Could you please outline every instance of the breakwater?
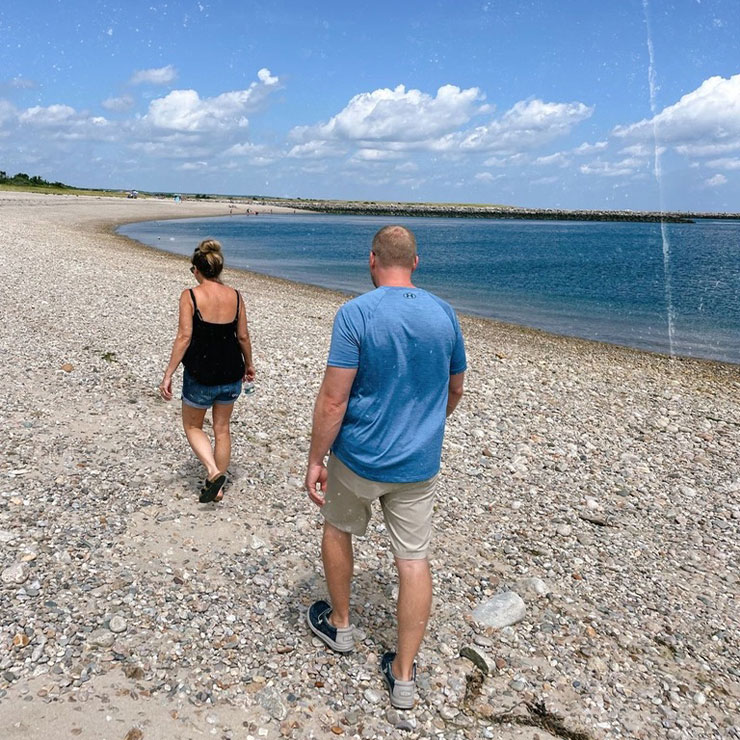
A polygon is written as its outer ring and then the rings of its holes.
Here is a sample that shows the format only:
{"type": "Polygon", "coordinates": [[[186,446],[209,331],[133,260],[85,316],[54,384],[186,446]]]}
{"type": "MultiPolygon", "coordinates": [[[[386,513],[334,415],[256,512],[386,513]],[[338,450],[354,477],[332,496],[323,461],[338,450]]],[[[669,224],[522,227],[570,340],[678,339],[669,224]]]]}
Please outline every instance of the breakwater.
{"type": "Polygon", "coordinates": [[[740,219],[740,214],[716,213],[693,213],[615,210],[583,210],[537,209],[501,206],[450,204],[321,200],[315,199],[271,199],[258,202],[266,206],[278,206],[327,214],[418,217],[478,218],[538,220],[594,221],[692,223],[696,218],[740,219]]]}

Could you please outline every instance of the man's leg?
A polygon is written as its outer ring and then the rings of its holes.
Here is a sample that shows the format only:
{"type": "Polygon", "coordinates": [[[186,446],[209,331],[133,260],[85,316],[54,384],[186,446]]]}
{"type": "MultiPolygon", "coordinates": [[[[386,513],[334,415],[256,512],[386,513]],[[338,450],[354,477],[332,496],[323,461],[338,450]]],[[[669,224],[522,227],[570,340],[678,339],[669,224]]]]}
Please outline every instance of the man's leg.
{"type": "Polygon", "coordinates": [[[399,575],[399,593],[397,606],[398,644],[395,659],[392,666],[393,675],[397,680],[408,681],[412,679],[413,664],[424,636],[431,608],[432,594],[432,581],[428,559],[403,559],[396,557],[395,561],[399,575]]]}
{"type": "Polygon", "coordinates": [[[352,538],[351,534],[341,531],[325,520],[322,541],[322,557],[327,585],[333,610],[328,620],[334,627],[341,628],[349,627],[349,613],[351,582],[353,574],[353,561],[352,538]]]}

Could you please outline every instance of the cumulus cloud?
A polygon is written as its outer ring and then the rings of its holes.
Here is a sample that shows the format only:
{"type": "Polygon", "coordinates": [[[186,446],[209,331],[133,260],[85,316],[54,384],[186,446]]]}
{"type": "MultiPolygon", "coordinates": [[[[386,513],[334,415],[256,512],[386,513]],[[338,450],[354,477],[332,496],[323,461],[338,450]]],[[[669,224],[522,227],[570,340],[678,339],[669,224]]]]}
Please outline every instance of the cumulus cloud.
{"type": "Polygon", "coordinates": [[[706,187],[718,187],[723,185],[727,183],[727,177],[724,175],[719,173],[709,178],[705,182],[706,187]]]}
{"type": "Polygon", "coordinates": [[[168,65],[164,67],[140,70],[136,71],[128,82],[133,85],[147,84],[158,85],[166,85],[174,81],[177,77],[177,72],[173,65],[168,65]]]}
{"type": "Polygon", "coordinates": [[[135,101],[131,95],[124,95],[119,97],[111,97],[106,99],[101,103],[102,107],[108,110],[116,112],[124,112],[130,110],[133,106],[135,101]]]}
{"type": "Polygon", "coordinates": [[[335,156],[357,149],[352,161],[378,161],[411,151],[432,152],[459,159],[467,155],[479,153],[494,154],[483,163],[488,166],[512,165],[512,158],[533,150],[569,133],[577,124],[592,115],[594,109],[580,102],[562,103],[533,99],[519,102],[500,116],[473,128],[468,127],[473,118],[493,113],[493,107],[482,102],[485,96],[477,86],[465,89],[452,85],[441,86],[434,95],[400,85],[393,89],[384,88],[354,96],[344,109],[324,123],[293,128],[290,136],[299,142],[289,151],[289,156],[309,158],[328,155],[332,150],[335,156]]]}
{"type": "Polygon", "coordinates": [[[325,123],[314,126],[298,127],[293,130],[292,136],[299,141],[318,140],[335,140],[377,142],[417,142],[435,138],[453,130],[466,123],[476,114],[489,108],[479,105],[484,98],[479,89],[475,87],[463,90],[453,84],[440,87],[434,97],[415,89],[406,90],[404,84],[392,89],[384,88],[354,96],[343,110],[325,123]]]}
{"type": "Polygon", "coordinates": [[[479,182],[489,183],[501,177],[501,175],[494,176],[491,172],[479,172],[474,175],[474,179],[479,182]]]}
{"type": "Polygon", "coordinates": [[[727,78],[716,76],[708,78],[695,90],[685,95],[676,103],[665,108],[651,119],[646,119],[630,125],[618,126],[611,132],[618,138],[642,141],[650,140],[655,136],[660,143],[674,146],[682,154],[698,156],[716,155],[740,149],[740,74],[727,78]]]}
{"type": "Polygon", "coordinates": [[[591,116],[594,109],[580,102],[568,103],[555,103],[535,99],[526,101],[519,101],[500,118],[492,120],[488,125],[476,127],[470,132],[457,133],[442,138],[435,147],[439,149],[459,149],[463,151],[472,151],[495,152],[505,154],[532,150],[569,133],[577,124],[591,116]]]}
{"type": "Polygon", "coordinates": [[[267,69],[263,69],[258,72],[259,82],[253,82],[247,89],[227,92],[211,98],[201,98],[196,90],[174,90],[165,96],[151,101],[149,108],[144,120],[155,128],[175,131],[196,133],[201,132],[224,131],[245,128],[248,124],[246,114],[257,110],[271,91],[277,87],[279,80],[271,75],[267,69]]]}

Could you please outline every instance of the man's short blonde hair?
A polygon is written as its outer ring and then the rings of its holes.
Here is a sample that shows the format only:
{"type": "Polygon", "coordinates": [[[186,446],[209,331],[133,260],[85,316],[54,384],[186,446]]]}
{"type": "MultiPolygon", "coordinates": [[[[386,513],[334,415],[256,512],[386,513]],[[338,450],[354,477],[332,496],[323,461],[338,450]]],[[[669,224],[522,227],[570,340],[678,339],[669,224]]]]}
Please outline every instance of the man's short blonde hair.
{"type": "Polygon", "coordinates": [[[381,266],[386,267],[397,266],[414,269],[417,253],[415,237],[409,229],[399,225],[389,225],[380,229],[373,238],[372,250],[381,266]]]}

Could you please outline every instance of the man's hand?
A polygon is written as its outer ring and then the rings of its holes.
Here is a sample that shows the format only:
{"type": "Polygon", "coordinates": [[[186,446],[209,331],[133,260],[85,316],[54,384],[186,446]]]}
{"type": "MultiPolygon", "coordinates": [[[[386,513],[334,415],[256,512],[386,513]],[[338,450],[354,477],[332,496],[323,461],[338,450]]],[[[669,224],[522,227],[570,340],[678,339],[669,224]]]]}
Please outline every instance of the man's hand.
{"type": "Polygon", "coordinates": [[[309,464],[307,470],[305,480],[305,487],[311,500],[318,506],[322,506],[325,502],[324,494],[327,478],[327,470],[324,464],[309,464]]]}

